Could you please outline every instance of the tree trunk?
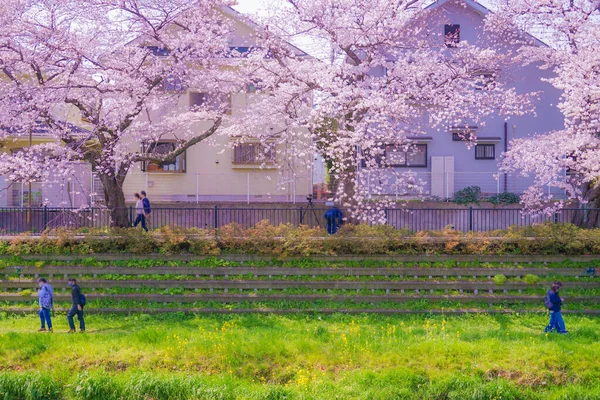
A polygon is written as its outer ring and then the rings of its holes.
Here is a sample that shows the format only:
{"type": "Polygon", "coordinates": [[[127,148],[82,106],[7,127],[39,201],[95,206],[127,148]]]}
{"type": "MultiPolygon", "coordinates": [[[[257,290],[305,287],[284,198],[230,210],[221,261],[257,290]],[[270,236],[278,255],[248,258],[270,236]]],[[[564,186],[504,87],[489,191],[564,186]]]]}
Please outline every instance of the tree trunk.
{"type": "Polygon", "coordinates": [[[595,228],[600,226],[600,185],[592,186],[588,184],[584,190],[583,196],[588,202],[585,209],[580,210],[575,213],[572,219],[572,223],[580,227],[595,228]]]}
{"type": "Polygon", "coordinates": [[[110,211],[111,221],[111,227],[127,227],[131,226],[131,222],[129,219],[129,214],[126,206],[122,183],[125,179],[120,179],[111,175],[98,174],[99,177],[103,185],[105,200],[107,207],[110,211]]]}

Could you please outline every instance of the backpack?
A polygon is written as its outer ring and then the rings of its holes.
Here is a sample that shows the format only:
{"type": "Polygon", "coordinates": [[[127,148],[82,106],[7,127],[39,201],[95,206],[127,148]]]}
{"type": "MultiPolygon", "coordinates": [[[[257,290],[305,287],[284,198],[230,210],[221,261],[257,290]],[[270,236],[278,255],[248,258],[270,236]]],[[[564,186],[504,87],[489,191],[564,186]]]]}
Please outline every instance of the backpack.
{"type": "Polygon", "coordinates": [[[548,291],[544,299],[544,306],[548,309],[549,309],[553,307],[553,304],[550,299],[550,291],[548,291]]]}
{"type": "Polygon", "coordinates": [[[82,307],[86,305],[86,302],[87,304],[86,298],[84,294],[80,294],[80,304],[82,307]]]}

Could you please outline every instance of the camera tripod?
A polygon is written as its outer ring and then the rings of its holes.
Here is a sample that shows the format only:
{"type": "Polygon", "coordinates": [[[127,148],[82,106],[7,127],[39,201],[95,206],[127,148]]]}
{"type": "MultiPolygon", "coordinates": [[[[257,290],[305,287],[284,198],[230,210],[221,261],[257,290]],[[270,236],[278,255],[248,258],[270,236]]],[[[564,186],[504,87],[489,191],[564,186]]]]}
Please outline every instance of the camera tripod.
{"type": "Polygon", "coordinates": [[[314,207],[313,199],[313,195],[308,195],[306,199],[307,199],[307,205],[305,209],[301,208],[300,219],[300,224],[303,224],[304,220],[304,217],[310,212],[311,212],[315,219],[318,226],[320,226],[320,222],[316,211],[314,207]]]}

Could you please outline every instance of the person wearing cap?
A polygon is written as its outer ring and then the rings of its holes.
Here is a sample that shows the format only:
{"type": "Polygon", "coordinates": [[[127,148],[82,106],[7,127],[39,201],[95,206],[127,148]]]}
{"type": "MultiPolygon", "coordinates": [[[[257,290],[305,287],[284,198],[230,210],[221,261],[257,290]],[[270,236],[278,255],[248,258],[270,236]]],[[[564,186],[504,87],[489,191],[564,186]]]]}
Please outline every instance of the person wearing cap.
{"type": "Polygon", "coordinates": [[[41,328],[37,331],[42,332],[53,332],[51,317],[51,310],[53,307],[53,290],[51,286],[45,278],[39,278],[38,281],[39,289],[38,293],[39,303],[40,308],[39,315],[41,323],[41,328]]]}
{"type": "Polygon", "coordinates": [[[341,226],[343,222],[343,214],[341,210],[335,206],[334,201],[327,201],[326,205],[331,208],[324,214],[324,218],[326,219],[327,223],[327,230],[328,234],[335,234],[338,230],[339,226],[341,226]]]}

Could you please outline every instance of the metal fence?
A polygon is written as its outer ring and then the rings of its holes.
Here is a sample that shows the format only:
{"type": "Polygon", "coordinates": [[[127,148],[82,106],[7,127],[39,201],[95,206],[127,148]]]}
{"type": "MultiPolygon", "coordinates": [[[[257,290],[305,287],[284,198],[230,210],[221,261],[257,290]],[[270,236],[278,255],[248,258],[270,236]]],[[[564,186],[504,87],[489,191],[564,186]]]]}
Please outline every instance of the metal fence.
{"type": "MultiPolygon", "coordinates": [[[[407,229],[411,231],[438,230],[448,227],[465,232],[505,229],[511,226],[529,226],[545,222],[562,223],[576,223],[580,225],[590,226],[589,219],[593,214],[598,215],[600,210],[593,209],[565,209],[551,215],[540,215],[534,216],[523,213],[521,209],[501,208],[497,209],[483,208],[430,208],[426,209],[385,209],[387,223],[397,229],[407,229]]],[[[217,229],[233,222],[245,228],[251,227],[264,220],[268,220],[272,225],[289,224],[294,226],[305,225],[312,227],[326,227],[324,215],[326,208],[310,208],[305,206],[292,208],[231,208],[214,206],[207,208],[153,208],[147,223],[151,229],[167,226],[185,228],[217,229]]],[[[0,234],[15,234],[25,232],[40,233],[48,229],[55,229],[61,227],[76,229],[87,228],[101,228],[110,226],[111,219],[109,210],[104,208],[76,209],[41,207],[39,208],[0,208],[0,234]]],[[[131,207],[126,209],[130,222],[135,219],[135,210],[131,207]]]]}

